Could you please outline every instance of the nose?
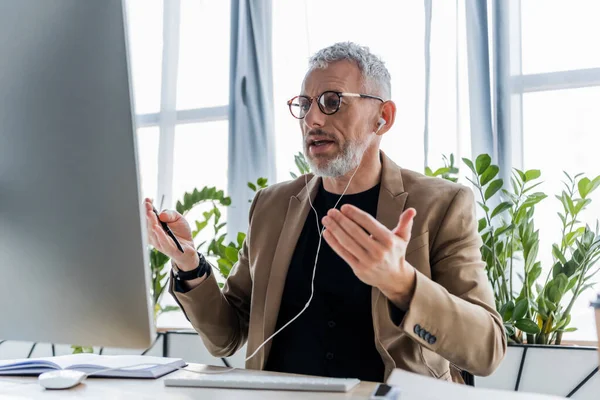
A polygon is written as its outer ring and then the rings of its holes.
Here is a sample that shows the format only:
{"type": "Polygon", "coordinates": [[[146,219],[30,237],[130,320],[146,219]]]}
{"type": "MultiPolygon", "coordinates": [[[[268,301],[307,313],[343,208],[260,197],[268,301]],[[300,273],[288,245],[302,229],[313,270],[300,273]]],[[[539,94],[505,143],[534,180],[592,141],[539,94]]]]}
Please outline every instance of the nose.
{"type": "Polygon", "coordinates": [[[323,113],[321,111],[316,103],[318,99],[315,99],[311,104],[311,106],[309,110],[302,121],[306,126],[310,129],[317,127],[322,127],[324,124],[327,116],[323,113]]]}

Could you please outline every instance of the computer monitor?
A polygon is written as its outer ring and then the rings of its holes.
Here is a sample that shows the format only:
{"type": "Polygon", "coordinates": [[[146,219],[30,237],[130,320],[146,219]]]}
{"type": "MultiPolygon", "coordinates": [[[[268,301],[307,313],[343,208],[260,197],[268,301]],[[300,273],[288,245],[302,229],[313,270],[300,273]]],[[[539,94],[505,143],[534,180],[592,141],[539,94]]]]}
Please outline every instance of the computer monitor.
{"type": "Polygon", "coordinates": [[[119,0],[84,1],[78,0],[0,0],[0,339],[54,343],[135,348],[146,348],[154,337],[145,222],[140,191],[128,64],[124,4],[119,0]]]}

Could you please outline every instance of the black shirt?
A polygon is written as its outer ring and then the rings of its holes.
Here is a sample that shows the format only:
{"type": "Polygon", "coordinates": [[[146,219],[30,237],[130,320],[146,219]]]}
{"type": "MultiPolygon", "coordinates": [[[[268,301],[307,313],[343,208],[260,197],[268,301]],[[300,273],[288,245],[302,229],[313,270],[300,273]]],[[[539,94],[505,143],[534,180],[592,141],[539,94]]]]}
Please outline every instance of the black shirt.
{"type": "MultiPolygon", "coordinates": [[[[314,295],[310,305],[301,316],[273,338],[273,342],[266,365],[266,370],[332,377],[357,378],[363,380],[382,382],[384,377],[384,364],[375,346],[371,304],[371,286],[365,284],[356,277],[350,266],[331,249],[326,241],[322,239],[314,283],[314,295]]],[[[316,218],[311,208],[308,215],[294,252],[288,271],[276,327],[277,330],[297,315],[302,309],[310,297],[312,276],[319,238],[316,218]]],[[[343,196],[337,208],[349,203],[376,217],[380,184],[364,192],[343,196]]],[[[314,202],[319,218],[319,225],[329,209],[333,208],[341,195],[326,192],[322,184],[314,202]]]]}

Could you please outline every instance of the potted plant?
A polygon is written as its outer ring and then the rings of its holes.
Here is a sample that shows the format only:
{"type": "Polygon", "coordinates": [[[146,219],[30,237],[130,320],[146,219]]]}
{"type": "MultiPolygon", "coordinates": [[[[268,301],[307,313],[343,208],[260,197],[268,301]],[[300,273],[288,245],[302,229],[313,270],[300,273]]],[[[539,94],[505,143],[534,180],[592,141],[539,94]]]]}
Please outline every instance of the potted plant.
{"type": "MultiPolygon", "coordinates": [[[[509,344],[509,352],[519,353],[520,361],[517,373],[509,373],[517,378],[513,386],[506,386],[510,390],[519,390],[522,375],[530,374],[530,379],[538,371],[546,370],[547,365],[533,365],[524,362],[529,351],[545,352],[546,356],[537,359],[545,359],[551,365],[561,365],[554,357],[575,357],[579,362],[571,368],[582,368],[582,378],[580,382],[570,382],[572,390],[567,393],[569,397],[586,384],[598,370],[596,362],[594,366],[579,365],[584,354],[576,355],[572,352],[586,352],[585,359],[597,351],[593,347],[561,346],[563,334],[578,329],[570,322],[573,306],[582,293],[596,283],[595,278],[600,268],[600,239],[598,221],[594,230],[577,219],[592,201],[590,196],[600,185],[600,176],[591,179],[580,174],[572,176],[565,172],[564,190],[554,197],[558,200],[557,215],[561,222],[560,241],[547,249],[539,249],[539,230],[535,229],[534,218],[536,206],[548,198],[547,194],[535,190],[541,183],[539,170],[520,171],[514,168],[510,182],[510,190],[506,189],[503,180],[498,178],[499,167],[492,164],[490,155],[482,154],[474,160],[462,159],[473,175],[473,179],[466,178],[473,184],[482,216],[477,226],[483,242],[482,257],[485,262],[487,275],[493,289],[496,307],[502,317],[509,344]],[[552,253],[552,265],[543,266],[538,259],[541,250],[552,253]],[[553,349],[563,350],[556,354],[553,349]]],[[[425,174],[455,181],[458,172],[451,155],[450,162],[444,157],[445,166],[433,172],[429,167],[425,174]]],[[[493,376],[483,381],[485,386],[497,388],[503,383],[493,381],[493,376]]],[[[550,393],[542,379],[538,379],[540,386],[537,391],[550,393]]]]}

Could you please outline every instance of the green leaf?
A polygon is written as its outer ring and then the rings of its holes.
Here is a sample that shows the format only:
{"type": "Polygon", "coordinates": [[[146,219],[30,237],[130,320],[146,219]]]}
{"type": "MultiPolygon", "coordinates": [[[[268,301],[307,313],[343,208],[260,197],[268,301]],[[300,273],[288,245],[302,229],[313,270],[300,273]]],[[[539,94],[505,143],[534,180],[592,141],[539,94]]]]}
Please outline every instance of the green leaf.
{"type": "Polygon", "coordinates": [[[425,175],[428,176],[432,177],[435,176],[432,171],[430,167],[426,167],[425,170],[425,175]]]}
{"type": "Polygon", "coordinates": [[[575,213],[577,214],[587,207],[592,201],[593,200],[588,198],[586,199],[581,199],[577,200],[575,207],[575,213]]]}
{"type": "Polygon", "coordinates": [[[556,304],[560,301],[561,297],[561,293],[557,286],[554,284],[549,284],[549,285],[546,290],[546,298],[552,303],[556,304]]]}
{"type": "Polygon", "coordinates": [[[491,164],[491,157],[487,154],[480,154],[476,159],[476,173],[481,176],[491,164]]]}
{"type": "Polygon", "coordinates": [[[522,331],[529,334],[536,334],[540,333],[540,329],[538,325],[534,322],[529,319],[521,319],[515,322],[515,326],[522,331]]]}
{"type": "Polygon", "coordinates": [[[472,161],[467,158],[462,158],[462,160],[467,166],[474,174],[478,174],[477,173],[472,161]]]}
{"type": "Polygon", "coordinates": [[[531,287],[541,274],[542,270],[541,266],[541,262],[536,262],[531,270],[527,276],[528,284],[529,287],[531,287]]]}
{"type": "Polygon", "coordinates": [[[599,175],[592,181],[590,187],[588,191],[588,194],[592,193],[594,191],[599,187],[600,187],[600,175],[599,175]]]}
{"type": "Polygon", "coordinates": [[[486,189],[484,198],[486,201],[488,200],[501,189],[503,184],[503,180],[501,179],[496,179],[490,183],[487,189],[486,189]]]}
{"type": "Polygon", "coordinates": [[[589,178],[585,177],[578,182],[578,187],[579,193],[582,199],[585,199],[591,188],[591,182],[589,178]]]}
{"type": "Polygon", "coordinates": [[[262,188],[266,186],[268,181],[267,178],[262,177],[257,180],[258,185],[262,188]]]}
{"type": "Polygon", "coordinates": [[[242,232],[238,232],[237,237],[238,248],[241,248],[246,237],[246,234],[242,232]]]}
{"type": "Polygon", "coordinates": [[[566,200],[569,212],[572,214],[574,214],[574,206],[573,199],[569,196],[567,194],[566,199],[566,200]]]}
{"type": "Polygon", "coordinates": [[[525,172],[525,182],[530,182],[528,181],[534,180],[540,177],[541,175],[541,174],[540,170],[529,170],[525,172]]]}
{"type": "Polygon", "coordinates": [[[481,218],[478,222],[478,232],[480,232],[487,227],[487,222],[485,218],[481,218]]]}
{"type": "Polygon", "coordinates": [[[509,224],[511,225],[506,225],[501,227],[496,230],[495,235],[496,233],[496,238],[500,237],[502,234],[507,233],[511,231],[515,228],[515,225],[513,224],[509,224]]]}
{"type": "Polygon", "coordinates": [[[539,244],[540,243],[536,241],[534,242],[533,242],[530,248],[526,257],[525,264],[525,271],[529,273],[534,264],[538,254],[539,244]]]}
{"type": "Polygon", "coordinates": [[[563,273],[560,273],[554,280],[556,283],[557,288],[561,294],[561,295],[565,293],[568,284],[568,280],[567,276],[563,273]]]}
{"type": "Polygon", "coordinates": [[[570,327],[572,328],[568,328],[561,331],[565,332],[573,332],[577,331],[578,328],[574,327],[570,327]]]}
{"type": "Polygon", "coordinates": [[[493,180],[497,175],[499,171],[499,167],[495,165],[490,165],[483,173],[480,178],[480,182],[481,186],[485,186],[485,185],[493,180]]]}
{"type": "Polygon", "coordinates": [[[504,322],[512,320],[513,313],[515,308],[515,303],[511,300],[503,305],[500,309],[499,312],[502,316],[504,322]]]}
{"type": "Polygon", "coordinates": [[[543,290],[543,286],[541,284],[537,283],[536,284],[536,289],[538,294],[541,294],[543,290]]]}
{"type": "Polygon", "coordinates": [[[256,185],[252,184],[254,183],[248,182],[247,184],[249,188],[255,192],[257,191],[256,185]]]}
{"type": "Polygon", "coordinates": [[[226,247],[225,252],[226,258],[233,264],[238,261],[238,250],[234,247],[228,247],[230,246],[226,247]]]}
{"type": "Polygon", "coordinates": [[[221,258],[217,260],[217,261],[219,268],[219,270],[224,278],[228,277],[232,267],[232,265],[230,261],[224,258],[221,258]]]}
{"type": "Polygon", "coordinates": [[[446,174],[450,172],[450,169],[446,167],[441,167],[443,168],[438,168],[433,174],[433,176],[437,176],[436,177],[441,175],[446,174]]]}
{"type": "Polygon", "coordinates": [[[478,204],[486,213],[489,212],[489,207],[483,203],[479,201],[477,201],[478,204]]]}
{"type": "Polygon", "coordinates": [[[552,274],[553,278],[554,278],[560,274],[562,272],[563,268],[562,264],[560,262],[556,262],[553,267],[552,272],[552,274]]]}
{"type": "Polygon", "coordinates": [[[553,244],[552,247],[552,253],[556,259],[560,261],[562,264],[566,264],[567,262],[566,258],[564,256],[556,244],[553,244]]]}
{"type": "Polygon", "coordinates": [[[290,173],[290,174],[293,179],[297,179],[297,175],[295,173],[291,172],[290,173]]]}
{"type": "Polygon", "coordinates": [[[516,304],[513,311],[512,320],[516,320],[515,321],[523,319],[527,312],[528,306],[528,300],[526,299],[520,299],[516,304]]]}
{"type": "Polygon", "coordinates": [[[572,290],[574,288],[577,283],[579,276],[579,275],[575,276],[574,276],[569,279],[569,282],[565,290],[568,291],[572,290]]]}
{"type": "Polygon", "coordinates": [[[515,168],[515,170],[518,174],[521,179],[522,182],[526,182],[527,178],[526,180],[526,174],[522,171],[518,169],[515,168]]]}
{"type": "Polygon", "coordinates": [[[523,189],[523,194],[525,194],[530,191],[532,190],[543,183],[544,182],[539,182],[535,184],[524,190],[523,189]]]}
{"type": "Polygon", "coordinates": [[[161,310],[162,313],[171,312],[180,310],[181,309],[177,306],[171,305],[167,305],[169,306],[162,307],[161,310]]]}
{"type": "Polygon", "coordinates": [[[573,260],[568,260],[563,266],[563,271],[567,277],[571,277],[576,272],[578,268],[578,263],[573,260]]]}
{"type": "Polygon", "coordinates": [[[571,246],[577,238],[581,237],[585,232],[585,227],[581,227],[573,231],[568,233],[565,237],[565,243],[567,246],[571,246]]]}
{"type": "Polygon", "coordinates": [[[498,215],[512,207],[512,204],[509,202],[502,202],[494,209],[491,215],[491,218],[493,218],[497,215],[498,215]]]}

